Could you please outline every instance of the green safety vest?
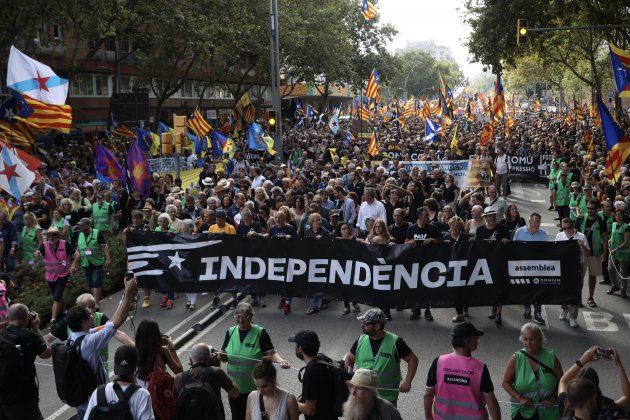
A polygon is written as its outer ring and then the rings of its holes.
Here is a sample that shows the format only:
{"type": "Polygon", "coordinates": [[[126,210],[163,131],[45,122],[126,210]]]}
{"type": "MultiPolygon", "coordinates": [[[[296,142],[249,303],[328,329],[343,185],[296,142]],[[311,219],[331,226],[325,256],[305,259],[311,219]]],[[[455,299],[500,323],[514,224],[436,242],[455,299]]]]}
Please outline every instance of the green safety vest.
{"type": "MultiPolygon", "coordinates": [[[[67,243],[71,243],[72,241],[73,230],[70,224],[68,224],[67,228],[67,232],[65,238],[63,239],[65,239],[67,243]]],[[[59,222],[52,221],[51,225],[57,227],[57,229],[61,232],[62,232],[64,225],[64,219],[60,219],[59,222]]]]}
{"type": "Polygon", "coordinates": [[[558,169],[551,168],[549,176],[549,188],[552,189],[553,189],[554,186],[559,177],[559,174],[560,170],[558,169]]]}
{"type": "Polygon", "coordinates": [[[398,401],[400,383],[402,378],[399,363],[396,359],[396,341],[398,337],[394,334],[390,332],[385,332],[385,336],[378,351],[377,355],[373,354],[368,335],[363,335],[359,338],[356,351],[355,365],[359,368],[363,368],[373,370],[377,373],[377,389],[379,396],[389,401],[398,401]]]}
{"type": "MultiPolygon", "coordinates": [[[[548,369],[538,366],[538,380],[531,366],[530,359],[520,351],[515,353],[516,363],[513,387],[526,398],[531,400],[535,404],[541,404],[543,400],[547,399],[554,394],[558,381],[553,372],[549,372],[548,369]]],[[[525,408],[512,398],[511,413],[513,419],[520,411],[523,418],[531,418],[538,410],[538,416],[540,420],[557,420],[561,417],[557,406],[545,407],[541,405],[529,408],[525,408]]],[[[554,369],[555,356],[552,350],[541,348],[538,360],[550,368],[554,369]]]]}
{"type": "MultiPolygon", "coordinates": [[[[602,255],[603,251],[603,243],[601,234],[600,229],[600,222],[601,220],[598,216],[596,220],[592,226],[593,231],[592,236],[591,252],[591,256],[597,257],[602,255]]],[[[588,217],[585,216],[582,218],[582,222],[578,228],[579,231],[587,236],[586,233],[586,222],[588,217]]]]}
{"type": "MultiPolygon", "coordinates": [[[[572,172],[566,171],[567,173],[567,179],[566,179],[569,184],[572,182],[573,174],[572,172]]],[[[558,172],[556,181],[559,182],[560,180],[560,173],[563,171],[559,169],[558,172]]]]}
{"type": "Polygon", "coordinates": [[[227,358],[227,374],[236,384],[241,394],[248,394],[256,389],[252,376],[253,369],[260,361],[264,355],[260,347],[260,339],[263,329],[254,323],[241,344],[239,331],[237,326],[230,327],[229,332],[230,339],[226,348],[227,358]]]}
{"type": "Polygon", "coordinates": [[[37,249],[38,244],[37,237],[37,228],[33,227],[30,231],[27,232],[28,227],[24,226],[21,233],[21,244],[22,256],[23,260],[27,261],[31,261],[34,257],[34,253],[37,249]]]}
{"type": "Polygon", "coordinates": [[[98,243],[98,229],[92,229],[87,239],[82,231],[79,235],[78,242],[78,250],[80,254],[82,267],[87,267],[90,263],[95,266],[102,266],[104,263],[104,253],[101,244],[98,243]],[[91,250],[91,255],[87,255],[87,249],[91,250]]]}
{"type": "Polygon", "coordinates": [[[584,193],[570,193],[570,200],[569,205],[571,208],[570,215],[570,219],[574,222],[577,218],[577,214],[574,209],[577,208],[579,209],[581,215],[586,215],[586,209],[584,205],[584,212],[582,212],[582,202],[584,202],[584,193]]]}
{"type": "Polygon", "coordinates": [[[99,207],[98,203],[92,204],[92,211],[93,227],[98,230],[106,232],[111,232],[110,215],[110,204],[104,201],[102,207],[99,207]]]}
{"type": "MultiPolygon", "coordinates": [[[[624,237],[629,228],[628,224],[624,223],[620,225],[613,223],[611,231],[610,240],[610,244],[609,249],[613,249],[618,247],[623,243],[625,239],[624,237]]],[[[630,260],[630,244],[626,244],[624,247],[619,249],[612,254],[611,255],[612,258],[617,261],[626,261],[630,260]]]]}
{"type": "MultiPolygon", "coordinates": [[[[156,226],[153,231],[156,232],[163,232],[160,226],[156,226]]],[[[174,228],[170,227],[169,227],[167,232],[176,233],[176,230],[174,228]]]]}
{"type": "MultiPolygon", "coordinates": [[[[99,351],[101,361],[106,371],[109,372],[108,365],[108,344],[106,343],[99,351]]],[[[95,328],[101,326],[101,322],[103,313],[98,311],[94,313],[94,322],[93,327],[95,328]]],[[[67,333],[68,337],[74,332],[67,326],[67,333]]]]}
{"type": "Polygon", "coordinates": [[[556,204],[559,206],[564,206],[569,205],[570,182],[568,179],[564,185],[560,180],[556,184],[557,189],[556,194],[556,204]]]}
{"type": "Polygon", "coordinates": [[[118,218],[117,219],[116,214],[118,211],[119,203],[113,200],[110,202],[104,201],[112,207],[114,216],[114,227],[115,231],[119,231],[120,226],[120,222],[118,218]]]}
{"type": "Polygon", "coordinates": [[[612,232],[612,227],[614,220],[614,212],[611,212],[611,213],[607,218],[604,214],[603,210],[598,212],[599,217],[606,223],[608,232],[612,232]]]}

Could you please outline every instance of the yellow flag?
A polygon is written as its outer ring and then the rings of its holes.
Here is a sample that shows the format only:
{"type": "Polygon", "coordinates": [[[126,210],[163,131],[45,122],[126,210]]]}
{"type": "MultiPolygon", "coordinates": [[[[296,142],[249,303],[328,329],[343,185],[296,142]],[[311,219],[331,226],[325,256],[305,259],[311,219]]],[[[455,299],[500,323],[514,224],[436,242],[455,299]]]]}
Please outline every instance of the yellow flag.
{"type": "Polygon", "coordinates": [[[458,142],[456,138],[458,126],[457,124],[454,130],[453,137],[450,146],[451,149],[454,150],[458,149],[458,142]]]}
{"type": "Polygon", "coordinates": [[[264,136],[263,138],[265,141],[267,145],[267,151],[270,155],[274,156],[276,152],[274,149],[274,140],[272,137],[268,136],[264,136]]]}

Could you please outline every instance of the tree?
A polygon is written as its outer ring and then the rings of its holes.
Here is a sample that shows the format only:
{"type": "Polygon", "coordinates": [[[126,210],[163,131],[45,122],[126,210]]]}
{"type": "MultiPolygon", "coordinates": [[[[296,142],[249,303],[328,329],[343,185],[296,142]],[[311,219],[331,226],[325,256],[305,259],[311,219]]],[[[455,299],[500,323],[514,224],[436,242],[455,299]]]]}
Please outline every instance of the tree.
{"type": "Polygon", "coordinates": [[[437,94],[439,86],[439,74],[441,74],[446,84],[452,88],[463,79],[463,75],[456,63],[444,61],[436,61],[429,53],[421,51],[408,51],[398,56],[400,63],[400,70],[389,84],[394,93],[408,97],[413,96],[422,96],[422,94],[437,94]]]}

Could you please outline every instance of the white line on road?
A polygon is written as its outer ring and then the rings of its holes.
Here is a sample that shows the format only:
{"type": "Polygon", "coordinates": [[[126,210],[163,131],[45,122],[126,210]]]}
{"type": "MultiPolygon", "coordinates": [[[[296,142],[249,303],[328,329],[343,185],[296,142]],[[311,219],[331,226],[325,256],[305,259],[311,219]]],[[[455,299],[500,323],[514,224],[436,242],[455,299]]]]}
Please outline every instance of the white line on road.
{"type": "Polygon", "coordinates": [[[545,200],[531,199],[533,200],[529,200],[530,202],[535,203],[544,203],[547,201],[545,200]]]}

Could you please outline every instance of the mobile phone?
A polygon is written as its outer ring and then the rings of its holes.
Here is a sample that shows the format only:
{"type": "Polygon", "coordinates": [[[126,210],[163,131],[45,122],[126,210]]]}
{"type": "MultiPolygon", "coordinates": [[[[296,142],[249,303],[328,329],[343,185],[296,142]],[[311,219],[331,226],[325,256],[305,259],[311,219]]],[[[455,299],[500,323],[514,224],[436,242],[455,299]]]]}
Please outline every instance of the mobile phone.
{"type": "Polygon", "coordinates": [[[613,357],[613,351],[611,350],[601,348],[597,348],[595,352],[595,356],[599,359],[612,359],[613,357]]]}
{"type": "Polygon", "coordinates": [[[133,271],[127,271],[125,275],[126,278],[130,279],[134,277],[134,275],[133,271]]]}

